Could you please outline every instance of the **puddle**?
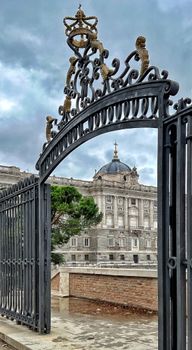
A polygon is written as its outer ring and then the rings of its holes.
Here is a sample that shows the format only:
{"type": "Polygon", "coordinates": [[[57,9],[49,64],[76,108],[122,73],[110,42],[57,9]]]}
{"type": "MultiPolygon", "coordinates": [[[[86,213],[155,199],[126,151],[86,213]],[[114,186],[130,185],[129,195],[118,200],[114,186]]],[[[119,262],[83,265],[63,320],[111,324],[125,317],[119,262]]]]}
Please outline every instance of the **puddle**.
{"type": "Polygon", "coordinates": [[[118,305],[112,305],[105,302],[95,301],[85,299],[69,297],[70,298],[58,298],[54,297],[56,298],[52,298],[52,308],[53,312],[58,313],[63,316],[66,315],[78,314],[87,315],[93,315],[103,319],[111,319],[119,321],[123,320],[139,322],[146,322],[157,321],[157,316],[149,312],[145,313],[139,313],[138,310],[131,309],[127,307],[123,307],[118,305]]]}

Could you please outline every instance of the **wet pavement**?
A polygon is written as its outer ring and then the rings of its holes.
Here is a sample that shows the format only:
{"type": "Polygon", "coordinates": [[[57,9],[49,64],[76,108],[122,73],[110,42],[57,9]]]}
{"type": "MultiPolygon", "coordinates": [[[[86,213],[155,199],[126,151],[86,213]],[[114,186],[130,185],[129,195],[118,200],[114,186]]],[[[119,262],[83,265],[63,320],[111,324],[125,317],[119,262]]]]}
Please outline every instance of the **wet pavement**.
{"type": "Polygon", "coordinates": [[[52,316],[54,319],[54,327],[57,327],[57,322],[63,321],[63,328],[71,334],[71,319],[77,326],[74,333],[73,331],[71,340],[77,344],[77,346],[83,345],[82,349],[115,349],[127,349],[144,350],[157,349],[157,316],[149,314],[139,314],[134,310],[129,310],[129,309],[116,306],[73,298],[67,299],[53,299],[52,306],[52,316]]]}
{"type": "Polygon", "coordinates": [[[27,350],[98,350],[157,350],[157,316],[149,314],[138,314],[127,309],[102,303],[98,303],[72,298],[60,298],[52,300],[52,330],[50,335],[40,335],[29,330],[27,327],[16,325],[16,323],[0,317],[0,338],[7,341],[18,349],[27,350]]]}

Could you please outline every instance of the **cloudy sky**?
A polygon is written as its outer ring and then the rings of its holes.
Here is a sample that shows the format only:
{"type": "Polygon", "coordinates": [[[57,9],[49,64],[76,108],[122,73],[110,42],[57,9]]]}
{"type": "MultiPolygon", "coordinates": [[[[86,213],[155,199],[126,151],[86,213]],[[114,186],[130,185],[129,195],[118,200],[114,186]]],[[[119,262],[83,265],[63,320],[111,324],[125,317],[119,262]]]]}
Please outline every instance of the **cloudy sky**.
{"type": "MultiPolygon", "coordinates": [[[[35,165],[45,139],[45,116],[50,115],[58,117],[57,111],[59,105],[63,103],[63,90],[69,58],[71,53],[66,43],[63,24],[63,17],[75,15],[80,1],[72,0],[16,0],[2,0],[0,16],[0,149],[0,165],[15,165],[26,171],[35,171],[35,165]]],[[[82,0],[81,3],[86,15],[96,15],[99,20],[99,38],[110,52],[110,58],[118,57],[123,62],[126,57],[134,48],[135,39],[140,35],[146,36],[151,65],[168,70],[170,78],[180,83],[180,91],[176,98],[192,96],[192,0],[82,0]]],[[[140,182],[147,184],[156,184],[156,161],[157,139],[156,130],[132,130],[119,131],[100,136],[86,143],[75,151],[55,170],[54,174],[76,178],[89,179],[94,175],[95,170],[111,160],[113,152],[113,144],[115,139],[119,146],[119,158],[130,166],[137,166],[140,176],[140,182]]]]}

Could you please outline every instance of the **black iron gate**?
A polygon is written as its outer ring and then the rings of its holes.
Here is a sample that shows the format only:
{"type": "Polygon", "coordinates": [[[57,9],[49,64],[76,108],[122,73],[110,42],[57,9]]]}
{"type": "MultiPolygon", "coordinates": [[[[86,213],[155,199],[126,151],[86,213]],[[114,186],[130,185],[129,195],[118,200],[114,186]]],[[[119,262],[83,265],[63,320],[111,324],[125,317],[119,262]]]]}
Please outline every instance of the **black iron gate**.
{"type": "Polygon", "coordinates": [[[50,206],[49,185],[44,185],[43,188],[44,195],[43,199],[44,214],[45,212],[44,221],[46,224],[43,230],[39,230],[39,192],[38,179],[32,176],[0,193],[0,284],[0,314],[12,320],[16,320],[20,324],[28,325],[31,329],[40,331],[41,333],[50,331],[50,308],[49,304],[50,300],[49,296],[50,288],[50,250],[49,246],[50,228],[50,206]],[[40,245],[41,239],[45,241],[43,251],[40,245]],[[42,301],[46,298],[48,303],[42,308],[42,301]]]}
{"type": "Polygon", "coordinates": [[[163,122],[162,137],[162,160],[159,164],[159,186],[158,190],[159,210],[159,222],[158,239],[159,289],[159,349],[164,350],[192,350],[192,211],[191,213],[192,205],[192,107],[186,108],[186,104],[191,102],[188,99],[179,101],[176,114],[163,122]]]}
{"type": "Polygon", "coordinates": [[[159,313],[159,350],[192,350],[192,217],[191,213],[192,201],[192,113],[191,99],[182,99],[174,105],[170,97],[177,94],[179,87],[178,83],[168,79],[168,72],[163,70],[160,74],[158,67],[149,65],[149,56],[145,46],[145,37],[138,37],[136,41],[136,50],[129,54],[125,61],[125,68],[121,69],[119,60],[115,58],[110,68],[106,62],[109,54],[97,37],[97,17],[86,17],[80,6],[75,17],[66,17],[63,22],[66,28],[67,42],[75,55],[71,57],[64,90],[65,98],[63,106],[59,106],[60,122],[51,116],[47,116],[47,141],[36,166],[40,175],[40,183],[43,187],[44,182],[61,161],[67,157],[69,153],[88,140],[101,134],[112,131],[131,128],[158,128],[158,285],[159,313]],[[140,71],[131,67],[131,60],[141,61],[140,71]]]}
{"type": "Polygon", "coordinates": [[[175,81],[169,80],[167,70],[160,73],[157,67],[149,65],[149,56],[145,46],[145,38],[139,36],[136,41],[136,49],[125,59],[125,68],[121,70],[119,59],[114,59],[110,69],[106,63],[109,53],[97,37],[97,17],[86,17],[80,6],[75,16],[65,18],[67,41],[74,54],[70,59],[70,66],[68,71],[64,90],[65,98],[63,105],[59,107],[60,121],[51,116],[47,116],[46,141],[36,167],[39,172],[39,180],[33,178],[15,186],[0,195],[0,230],[1,234],[0,249],[0,277],[1,281],[0,294],[0,313],[38,330],[42,333],[50,331],[50,205],[49,187],[44,183],[52,172],[68,154],[88,140],[101,134],[112,131],[131,128],[158,128],[158,283],[159,313],[159,350],[192,350],[192,344],[192,179],[192,108],[190,99],[180,100],[174,106],[176,113],[172,108],[171,96],[178,94],[179,86],[175,81]],[[141,62],[140,71],[130,66],[133,59],[141,62]]]}

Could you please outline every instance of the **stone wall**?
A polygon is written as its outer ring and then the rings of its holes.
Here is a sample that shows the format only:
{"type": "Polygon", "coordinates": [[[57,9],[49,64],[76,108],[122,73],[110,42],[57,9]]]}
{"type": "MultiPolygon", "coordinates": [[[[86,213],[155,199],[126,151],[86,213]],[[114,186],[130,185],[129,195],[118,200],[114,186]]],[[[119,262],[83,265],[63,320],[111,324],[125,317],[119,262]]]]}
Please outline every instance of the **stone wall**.
{"type": "MultiPolygon", "coordinates": [[[[157,275],[156,271],[148,270],[98,269],[99,268],[64,268],[60,270],[60,285],[55,294],[53,290],[53,294],[63,296],[70,296],[95,300],[103,301],[146,310],[157,311],[158,306],[157,299],[157,275]]],[[[58,286],[58,274],[52,280],[52,289],[58,286]]]]}

